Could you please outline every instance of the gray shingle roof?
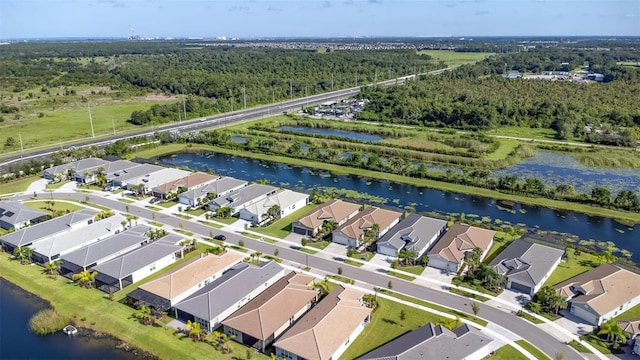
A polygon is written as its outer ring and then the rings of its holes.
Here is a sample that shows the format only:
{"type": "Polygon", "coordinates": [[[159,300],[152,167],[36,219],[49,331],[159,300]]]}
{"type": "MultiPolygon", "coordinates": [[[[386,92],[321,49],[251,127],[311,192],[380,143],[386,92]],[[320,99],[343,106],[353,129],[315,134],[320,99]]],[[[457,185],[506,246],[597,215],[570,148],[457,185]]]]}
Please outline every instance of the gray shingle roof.
{"type": "Polygon", "coordinates": [[[125,183],[129,180],[133,179],[164,169],[163,167],[155,165],[149,164],[139,164],[134,167],[130,167],[122,170],[107,174],[106,177],[108,181],[116,181],[125,183]]]}
{"type": "Polygon", "coordinates": [[[122,279],[136,271],[150,264],[180,250],[183,246],[175,245],[185,238],[173,234],[169,234],[151,243],[145,245],[130,252],[92,268],[100,274],[106,275],[115,279],[122,279]]]}
{"type": "Polygon", "coordinates": [[[39,210],[37,210],[22,204],[21,202],[15,201],[0,201],[0,220],[8,224],[15,225],[19,225],[29,221],[33,219],[37,219],[44,216],[48,216],[48,214],[39,210]]]}
{"type": "Polygon", "coordinates": [[[248,181],[238,179],[231,177],[223,177],[215,181],[202,187],[191,190],[185,192],[180,194],[179,197],[183,197],[190,200],[194,200],[205,196],[209,193],[213,193],[217,195],[225,194],[230,191],[240,186],[244,186],[248,181]]]}
{"type": "Polygon", "coordinates": [[[249,204],[271,193],[275,192],[277,188],[273,186],[254,183],[223,196],[211,200],[210,204],[213,204],[219,208],[227,206],[239,211],[242,206],[249,204]]]}
{"type": "Polygon", "coordinates": [[[45,173],[53,175],[65,173],[69,169],[73,170],[73,172],[81,175],[85,172],[95,170],[109,162],[100,158],[87,158],[85,159],[81,159],[73,162],[52,167],[44,170],[45,173]]]}
{"type": "Polygon", "coordinates": [[[539,284],[552,267],[564,254],[564,250],[551,247],[519,239],[514,241],[497,256],[489,265],[493,267],[500,275],[506,275],[508,279],[515,280],[519,283],[525,284],[529,284],[532,288],[539,284]]]}
{"type": "Polygon", "coordinates": [[[399,251],[406,247],[408,251],[418,251],[424,248],[429,241],[446,227],[447,221],[413,214],[403,219],[379,240],[377,244],[390,244],[399,251]]]}
{"type": "Polygon", "coordinates": [[[151,228],[144,225],[136,225],[130,229],[97,242],[62,256],[62,260],[67,263],[71,263],[83,267],[88,266],[102,260],[102,261],[119,255],[123,252],[131,249],[139,245],[149,238],[144,234],[151,228]]]}
{"type": "Polygon", "coordinates": [[[359,358],[359,360],[385,360],[444,359],[462,359],[473,354],[485,346],[492,342],[492,339],[483,335],[478,331],[465,324],[451,331],[439,325],[429,324],[405,334],[383,345],[359,358]]]}
{"type": "Polygon", "coordinates": [[[117,213],[116,215],[96,221],[80,229],[59,233],[37,242],[30,246],[36,253],[50,258],[71,252],[78,248],[89,244],[112,235],[118,230],[122,229],[121,222],[126,219],[117,213]]]}
{"type": "Polygon", "coordinates": [[[246,296],[260,287],[267,288],[264,285],[267,281],[276,277],[282,277],[285,269],[275,262],[271,261],[257,266],[244,263],[235,265],[220,277],[176,305],[175,308],[195,316],[199,318],[211,320],[216,318],[223,312],[233,306],[246,296]]]}
{"type": "Polygon", "coordinates": [[[2,242],[18,247],[30,244],[72,228],[74,224],[85,223],[89,220],[94,218],[98,211],[91,209],[84,209],[55,218],[24,228],[12,233],[1,236],[2,242]]]}

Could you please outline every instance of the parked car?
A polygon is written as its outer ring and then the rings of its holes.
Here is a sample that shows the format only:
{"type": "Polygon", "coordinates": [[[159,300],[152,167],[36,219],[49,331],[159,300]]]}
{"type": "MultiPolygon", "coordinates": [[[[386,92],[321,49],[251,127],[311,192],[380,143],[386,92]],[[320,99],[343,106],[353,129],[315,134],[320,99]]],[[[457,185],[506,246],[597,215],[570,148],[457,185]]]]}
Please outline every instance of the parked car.
{"type": "Polygon", "coordinates": [[[219,234],[215,236],[214,239],[222,241],[225,241],[226,240],[226,236],[222,234],[219,234]]]}

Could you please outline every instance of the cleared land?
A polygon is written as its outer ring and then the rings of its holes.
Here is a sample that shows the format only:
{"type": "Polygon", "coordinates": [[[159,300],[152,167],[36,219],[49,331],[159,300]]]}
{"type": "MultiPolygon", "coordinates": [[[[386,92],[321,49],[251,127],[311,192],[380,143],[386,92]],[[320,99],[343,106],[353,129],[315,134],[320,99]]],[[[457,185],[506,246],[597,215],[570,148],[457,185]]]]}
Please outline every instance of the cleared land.
{"type": "Polygon", "coordinates": [[[489,56],[494,55],[494,53],[474,52],[458,52],[446,50],[420,50],[417,54],[425,54],[432,57],[433,61],[437,63],[437,62],[441,61],[446,63],[447,67],[457,66],[482,60],[489,56]]]}

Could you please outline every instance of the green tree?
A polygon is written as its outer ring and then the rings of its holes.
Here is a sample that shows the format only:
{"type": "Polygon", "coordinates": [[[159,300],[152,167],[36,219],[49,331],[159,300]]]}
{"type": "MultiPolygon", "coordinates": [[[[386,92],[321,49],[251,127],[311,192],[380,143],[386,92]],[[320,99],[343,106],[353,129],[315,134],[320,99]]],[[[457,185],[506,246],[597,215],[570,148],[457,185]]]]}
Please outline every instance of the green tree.
{"type": "Polygon", "coordinates": [[[611,194],[609,190],[605,188],[597,187],[592,190],[591,196],[594,201],[599,204],[605,205],[609,204],[611,194]]]}
{"type": "Polygon", "coordinates": [[[471,302],[471,308],[475,316],[477,316],[480,311],[480,306],[475,302],[471,302]]]}
{"type": "Polygon", "coordinates": [[[62,264],[62,260],[54,260],[56,261],[45,263],[43,272],[49,276],[55,279],[60,273],[60,268],[62,264]]]}
{"type": "Polygon", "coordinates": [[[18,247],[14,249],[13,254],[13,255],[19,260],[20,264],[26,265],[24,264],[29,264],[33,261],[32,260],[31,258],[34,250],[28,247],[18,247]]]}
{"type": "Polygon", "coordinates": [[[80,285],[81,286],[87,288],[93,288],[95,277],[99,274],[95,271],[91,272],[89,270],[85,270],[81,272],[76,274],[72,274],[72,280],[77,281],[80,285]]]}
{"type": "Polygon", "coordinates": [[[188,321],[185,327],[189,329],[187,336],[191,338],[194,342],[199,342],[203,340],[205,336],[205,330],[201,328],[201,327],[200,323],[194,321],[188,320],[188,321]]]}
{"type": "Polygon", "coordinates": [[[612,348],[617,349],[619,345],[625,343],[627,340],[627,335],[622,328],[618,325],[616,321],[612,319],[600,325],[597,335],[606,335],[607,341],[611,346],[612,348]]]}

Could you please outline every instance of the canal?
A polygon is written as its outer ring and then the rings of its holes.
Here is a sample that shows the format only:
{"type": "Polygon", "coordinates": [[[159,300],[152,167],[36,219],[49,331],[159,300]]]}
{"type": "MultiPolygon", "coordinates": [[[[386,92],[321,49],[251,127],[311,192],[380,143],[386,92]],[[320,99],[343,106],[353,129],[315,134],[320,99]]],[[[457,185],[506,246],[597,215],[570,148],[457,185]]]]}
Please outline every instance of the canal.
{"type": "Polygon", "coordinates": [[[617,248],[626,250],[632,253],[632,260],[640,263],[640,242],[637,238],[633,227],[621,224],[609,218],[596,217],[583,214],[540,207],[517,204],[508,206],[492,199],[425,188],[385,181],[378,181],[355,176],[338,176],[325,172],[303,167],[294,167],[284,164],[256,160],[242,157],[205,152],[203,153],[180,153],[161,157],[159,161],[176,166],[184,166],[200,170],[212,169],[220,175],[231,176],[251,181],[266,179],[269,183],[296,190],[311,192],[321,189],[335,188],[369,194],[378,199],[384,199],[380,205],[423,213],[428,212],[455,216],[464,213],[467,219],[477,220],[490,218],[492,223],[498,225],[503,224],[520,225],[539,233],[563,233],[575,235],[581,239],[599,242],[612,242],[617,248]]]}

